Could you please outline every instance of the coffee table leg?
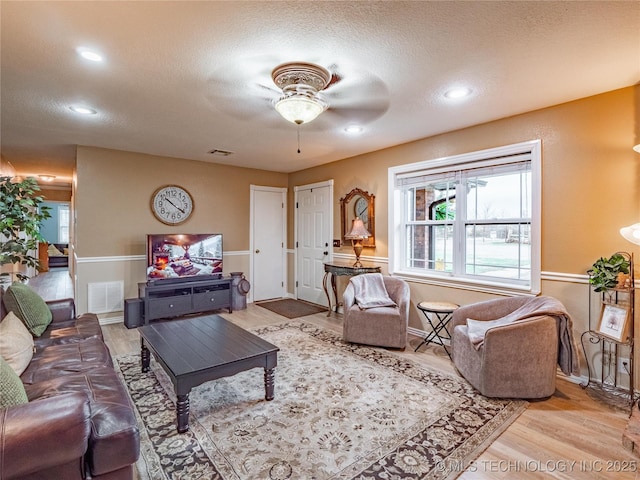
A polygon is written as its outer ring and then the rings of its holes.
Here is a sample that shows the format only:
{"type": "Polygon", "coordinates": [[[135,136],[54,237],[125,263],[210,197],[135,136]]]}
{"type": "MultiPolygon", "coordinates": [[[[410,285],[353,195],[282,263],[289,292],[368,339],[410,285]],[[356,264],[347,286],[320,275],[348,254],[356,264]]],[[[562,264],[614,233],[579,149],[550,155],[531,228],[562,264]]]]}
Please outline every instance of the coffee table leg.
{"type": "Polygon", "coordinates": [[[265,382],[265,400],[269,401],[274,399],[274,396],[275,368],[269,369],[265,368],[264,378],[265,382]]]}
{"type": "Polygon", "coordinates": [[[177,416],[177,429],[178,433],[185,433],[189,428],[189,394],[184,395],[177,395],[177,402],[176,406],[177,416]]]}
{"type": "Polygon", "coordinates": [[[149,349],[145,346],[144,341],[145,340],[141,339],[141,364],[142,372],[147,372],[149,371],[150,363],[150,353],[149,349]]]}

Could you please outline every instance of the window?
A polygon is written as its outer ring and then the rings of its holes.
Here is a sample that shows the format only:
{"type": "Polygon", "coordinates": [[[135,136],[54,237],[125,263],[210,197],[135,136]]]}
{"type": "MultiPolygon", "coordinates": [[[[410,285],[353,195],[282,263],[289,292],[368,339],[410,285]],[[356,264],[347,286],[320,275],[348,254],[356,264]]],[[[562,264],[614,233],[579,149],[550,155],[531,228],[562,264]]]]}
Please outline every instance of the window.
{"type": "Polygon", "coordinates": [[[515,145],[396,167],[389,168],[390,202],[390,272],[434,282],[469,284],[484,290],[507,289],[525,290],[538,293],[540,282],[540,141],[533,141],[515,145]]]}
{"type": "Polygon", "coordinates": [[[58,243],[69,243],[69,214],[70,210],[68,205],[60,205],[58,209],[58,243]]]}

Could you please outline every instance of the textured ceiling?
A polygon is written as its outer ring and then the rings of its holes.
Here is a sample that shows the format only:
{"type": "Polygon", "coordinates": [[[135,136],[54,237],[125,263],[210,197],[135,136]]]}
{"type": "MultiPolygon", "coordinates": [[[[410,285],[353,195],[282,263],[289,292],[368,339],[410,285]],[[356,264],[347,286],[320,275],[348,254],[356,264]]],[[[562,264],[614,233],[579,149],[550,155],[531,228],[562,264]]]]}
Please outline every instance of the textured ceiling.
{"type": "Polygon", "coordinates": [[[636,84],[640,79],[640,2],[526,2],[190,2],[34,2],[2,1],[0,5],[1,35],[1,154],[21,174],[52,173],[70,180],[77,144],[289,172],[460,128],[636,84]],[[270,73],[275,66],[288,61],[311,61],[330,69],[342,79],[325,92],[331,108],[312,123],[300,127],[301,154],[297,154],[296,126],[283,120],[272,107],[276,95],[270,73]],[[93,47],[106,57],[102,64],[90,64],[76,55],[76,47],[93,47]],[[474,92],[465,100],[447,101],[442,94],[455,85],[469,86],[474,92]],[[81,102],[99,110],[97,115],[81,118],[67,107],[81,102]],[[358,137],[344,134],[345,126],[360,123],[365,129],[358,137]],[[223,158],[206,153],[214,148],[235,152],[223,158]]]}

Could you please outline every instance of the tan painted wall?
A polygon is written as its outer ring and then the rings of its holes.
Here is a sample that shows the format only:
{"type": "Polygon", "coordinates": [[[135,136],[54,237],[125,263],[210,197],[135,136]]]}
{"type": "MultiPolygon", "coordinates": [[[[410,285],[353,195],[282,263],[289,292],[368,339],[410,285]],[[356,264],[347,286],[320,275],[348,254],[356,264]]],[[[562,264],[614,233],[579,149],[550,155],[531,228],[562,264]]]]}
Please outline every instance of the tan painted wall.
{"type": "Polygon", "coordinates": [[[137,297],[137,282],[145,280],[145,262],[139,258],[145,255],[146,233],[195,233],[220,232],[224,233],[225,273],[233,271],[247,271],[249,264],[248,258],[250,219],[250,184],[287,187],[287,174],[129,152],[79,146],[77,153],[75,200],[77,219],[75,253],[78,263],[76,283],[76,298],[80,313],[87,310],[87,283],[94,282],[125,280],[125,298],[137,297]],[[188,221],[178,226],[167,226],[158,221],[150,210],[150,198],[157,188],[168,184],[176,184],[188,189],[194,200],[194,213],[188,221]],[[109,257],[125,257],[110,260],[109,257]]]}
{"type": "Polygon", "coordinates": [[[245,250],[249,249],[249,209],[251,184],[287,187],[287,174],[165,157],[87,147],[78,147],[76,200],[77,208],[77,237],[76,252],[79,257],[126,255],[141,255],[145,253],[145,234],[150,233],[175,233],[224,232],[224,249],[230,251],[245,250]],[[168,184],[176,184],[188,189],[194,200],[194,213],[188,221],[178,226],[167,226],[157,220],[150,210],[150,198],[157,188],[168,184]]]}

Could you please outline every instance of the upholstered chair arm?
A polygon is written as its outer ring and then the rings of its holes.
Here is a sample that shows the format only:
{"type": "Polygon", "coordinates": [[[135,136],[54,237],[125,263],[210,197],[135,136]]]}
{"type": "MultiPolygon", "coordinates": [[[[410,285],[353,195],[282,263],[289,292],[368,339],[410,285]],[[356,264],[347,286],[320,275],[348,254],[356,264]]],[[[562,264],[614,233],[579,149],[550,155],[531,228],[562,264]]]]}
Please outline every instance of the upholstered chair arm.
{"type": "Polygon", "coordinates": [[[483,392],[505,392],[501,396],[508,396],[507,392],[515,391],[524,392],[524,398],[539,398],[552,395],[555,389],[555,380],[557,368],[558,341],[556,319],[549,316],[541,316],[490,329],[486,332],[484,342],[481,348],[483,352],[483,392]]]}
{"type": "MultiPolygon", "coordinates": [[[[489,352],[493,350],[512,350],[517,353],[523,349],[522,344],[533,344],[536,350],[547,344],[553,344],[552,351],[557,351],[557,334],[556,319],[546,315],[518,321],[488,329],[485,334],[484,341],[482,348],[489,352]],[[550,337],[545,336],[545,331],[549,326],[553,335],[550,337]]],[[[512,353],[509,358],[514,358],[512,353]]]]}
{"type": "Polygon", "coordinates": [[[74,300],[70,298],[62,299],[50,301],[46,302],[49,309],[52,313],[53,317],[52,322],[62,321],[66,321],[75,318],[75,307],[74,300]]]}
{"type": "Polygon", "coordinates": [[[349,282],[346,287],[343,293],[343,311],[345,315],[351,307],[355,304],[355,291],[351,283],[349,282]]]}
{"type": "Polygon", "coordinates": [[[387,276],[383,277],[386,289],[389,296],[398,306],[401,315],[408,320],[410,301],[410,289],[408,283],[400,279],[387,276]]]}
{"type": "Polygon", "coordinates": [[[90,430],[90,414],[88,397],[82,393],[67,393],[0,410],[0,477],[4,480],[15,479],[49,470],[49,474],[45,473],[40,478],[45,478],[59,467],[73,463],[77,464],[76,471],[81,472],[83,457],[87,449],[90,430]]]}
{"type": "Polygon", "coordinates": [[[467,305],[460,306],[453,314],[451,322],[451,330],[460,325],[465,325],[468,318],[481,321],[484,320],[494,320],[505,316],[525,304],[531,298],[524,296],[513,297],[494,299],[467,305]]]}

